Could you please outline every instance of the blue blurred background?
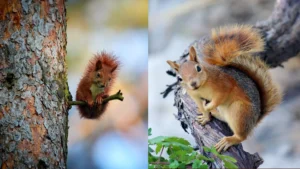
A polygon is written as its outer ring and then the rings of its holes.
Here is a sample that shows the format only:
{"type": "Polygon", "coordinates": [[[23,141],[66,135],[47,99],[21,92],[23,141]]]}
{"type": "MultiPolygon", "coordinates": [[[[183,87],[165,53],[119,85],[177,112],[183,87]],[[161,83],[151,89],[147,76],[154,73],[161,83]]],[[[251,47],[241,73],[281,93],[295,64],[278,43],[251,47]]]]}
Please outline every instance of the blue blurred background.
{"type": "Polygon", "coordinates": [[[74,105],[69,112],[69,135],[68,146],[69,150],[68,155],[68,168],[73,169],[93,168],[118,169],[134,169],[147,168],[147,133],[148,89],[148,73],[147,69],[148,55],[148,0],[67,0],[67,36],[68,40],[67,49],[68,80],[71,93],[74,99],[78,82],[83,74],[85,67],[94,54],[103,50],[114,53],[120,60],[121,66],[118,78],[111,92],[114,93],[121,89],[125,98],[123,102],[117,101],[111,101],[107,110],[103,116],[98,120],[88,120],[80,118],[76,107],[74,105]]]}

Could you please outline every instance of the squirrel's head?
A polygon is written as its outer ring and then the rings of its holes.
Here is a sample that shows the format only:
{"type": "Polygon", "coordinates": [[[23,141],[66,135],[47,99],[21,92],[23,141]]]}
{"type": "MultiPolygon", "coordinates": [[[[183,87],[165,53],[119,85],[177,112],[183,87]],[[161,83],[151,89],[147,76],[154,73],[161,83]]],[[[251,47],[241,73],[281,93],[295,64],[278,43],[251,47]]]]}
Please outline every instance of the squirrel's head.
{"type": "Polygon", "coordinates": [[[185,62],[180,65],[173,61],[167,61],[168,64],[176,71],[178,75],[178,79],[183,87],[190,90],[195,90],[197,89],[206,82],[207,76],[205,68],[199,61],[197,57],[196,52],[194,47],[191,47],[189,52],[190,60],[189,60],[185,62]]]}
{"type": "Polygon", "coordinates": [[[104,88],[110,85],[111,81],[112,80],[114,71],[117,69],[117,66],[116,66],[112,68],[111,67],[106,65],[101,62],[101,60],[98,60],[95,66],[95,71],[93,75],[93,83],[94,83],[100,88],[104,88]]]}

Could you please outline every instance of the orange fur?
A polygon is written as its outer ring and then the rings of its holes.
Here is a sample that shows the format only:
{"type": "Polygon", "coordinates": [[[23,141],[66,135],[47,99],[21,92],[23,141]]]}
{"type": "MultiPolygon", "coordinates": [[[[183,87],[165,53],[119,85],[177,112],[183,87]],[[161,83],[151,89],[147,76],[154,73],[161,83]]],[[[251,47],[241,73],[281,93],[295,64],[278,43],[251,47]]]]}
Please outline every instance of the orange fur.
{"type": "Polygon", "coordinates": [[[259,116],[259,121],[266,115],[273,110],[276,105],[280,103],[282,97],[278,90],[277,86],[274,84],[268,71],[268,66],[260,59],[252,55],[255,52],[259,52],[263,51],[264,44],[262,39],[259,33],[254,29],[249,26],[233,26],[229,27],[225,27],[218,30],[213,30],[211,37],[211,42],[204,46],[204,60],[209,63],[214,65],[223,66],[232,66],[237,68],[247,74],[250,78],[254,80],[257,85],[260,92],[261,103],[261,108],[262,110],[260,118],[259,116]]]}
{"type": "Polygon", "coordinates": [[[235,67],[247,74],[251,79],[253,79],[257,86],[260,94],[261,106],[261,112],[257,122],[259,122],[268,114],[280,103],[282,99],[282,94],[279,92],[278,87],[273,83],[270,73],[269,75],[268,66],[259,58],[254,56],[246,55],[242,55],[240,56],[235,58],[230,61],[227,65],[235,67]]]}
{"type": "Polygon", "coordinates": [[[264,47],[264,43],[259,33],[250,26],[230,26],[228,27],[224,27],[217,29],[213,29],[210,42],[204,46],[203,52],[206,57],[205,58],[206,62],[210,63],[210,64],[223,66],[229,60],[238,56],[251,53],[263,51],[264,47]]]}
{"type": "Polygon", "coordinates": [[[101,54],[96,54],[90,61],[82,78],[78,86],[76,94],[76,101],[85,101],[88,105],[79,105],[78,108],[81,116],[90,119],[94,119],[98,118],[103,114],[107,107],[108,103],[102,103],[102,100],[108,96],[109,92],[112,87],[114,81],[115,81],[117,74],[117,70],[119,67],[119,63],[116,57],[110,54],[103,52],[99,53],[101,54]]]}
{"type": "Polygon", "coordinates": [[[198,58],[194,47],[191,47],[189,52],[190,60],[179,65],[175,62],[167,61],[170,66],[178,73],[181,84],[197,105],[202,114],[198,118],[199,122],[203,125],[210,121],[209,112],[215,117],[226,122],[233,131],[234,135],[222,139],[215,145],[218,151],[226,150],[231,146],[239,143],[246,139],[256,125],[260,122],[262,118],[270,112],[276,105],[280,103],[282,97],[277,87],[273,83],[268,71],[268,66],[259,58],[254,56],[255,52],[263,51],[264,44],[260,34],[249,26],[235,26],[231,27],[227,27],[212,31],[211,39],[202,47],[204,62],[200,62],[198,58]],[[247,95],[247,91],[239,86],[238,82],[232,77],[241,77],[238,73],[233,71],[237,76],[223,72],[221,66],[228,66],[236,68],[246,74],[250,79],[244,77],[243,82],[251,86],[249,91],[257,89],[259,93],[247,95]],[[261,105],[253,104],[260,98],[261,105]],[[203,99],[211,101],[205,106],[203,99]],[[251,79],[255,82],[256,86],[253,86],[251,79]],[[259,110],[262,112],[254,112],[259,110]]]}

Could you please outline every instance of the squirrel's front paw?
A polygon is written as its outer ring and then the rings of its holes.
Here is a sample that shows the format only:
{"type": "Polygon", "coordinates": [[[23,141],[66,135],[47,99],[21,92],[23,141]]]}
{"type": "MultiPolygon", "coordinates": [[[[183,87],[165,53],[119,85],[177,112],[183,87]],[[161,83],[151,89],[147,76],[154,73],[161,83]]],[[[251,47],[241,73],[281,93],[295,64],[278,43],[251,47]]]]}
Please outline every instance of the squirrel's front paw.
{"type": "Polygon", "coordinates": [[[95,101],[97,105],[99,105],[103,103],[103,98],[100,96],[98,96],[95,101]]]}
{"type": "Polygon", "coordinates": [[[88,100],[86,101],[89,106],[92,107],[93,105],[93,100],[88,100]]]}
{"type": "Polygon", "coordinates": [[[204,115],[201,115],[197,116],[197,121],[202,125],[204,125],[211,120],[210,116],[209,115],[205,116],[204,115]]]}
{"type": "Polygon", "coordinates": [[[207,112],[211,112],[214,108],[215,110],[215,105],[214,107],[211,103],[205,106],[204,107],[204,111],[207,112]]]}
{"type": "Polygon", "coordinates": [[[105,94],[101,97],[104,99],[109,97],[109,95],[105,94]]]}

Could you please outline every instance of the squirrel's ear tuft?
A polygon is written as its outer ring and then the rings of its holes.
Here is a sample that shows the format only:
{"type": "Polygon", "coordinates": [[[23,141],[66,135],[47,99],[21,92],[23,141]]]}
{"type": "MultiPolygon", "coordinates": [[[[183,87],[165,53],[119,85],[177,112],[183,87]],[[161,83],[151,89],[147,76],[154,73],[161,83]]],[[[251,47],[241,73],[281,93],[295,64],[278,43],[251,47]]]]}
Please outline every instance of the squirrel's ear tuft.
{"type": "Polygon", "coordinates": [[[167,62],[177,73],[179,70],[179,65],[174,61],[172,61],[168,60],[167,62]]]}
{"type": "Polygon", "coordinates": [[[198,61],[196,51],[194,47],[192,46],[191,45],[189,52],[190,60],[198,63],[198,61]]]}
{"type": "Polygon", "coordinates": [[[98,60],[96,64],[96,70],[98,70],[102,69],[102,64],[101,60],[98,60]]]}
{"type": "Polygon", "coordinates": [[[112,73],[117,69],[118,65],[116,65],[116,66],[112,68],[111,73],[112,73]]]}

